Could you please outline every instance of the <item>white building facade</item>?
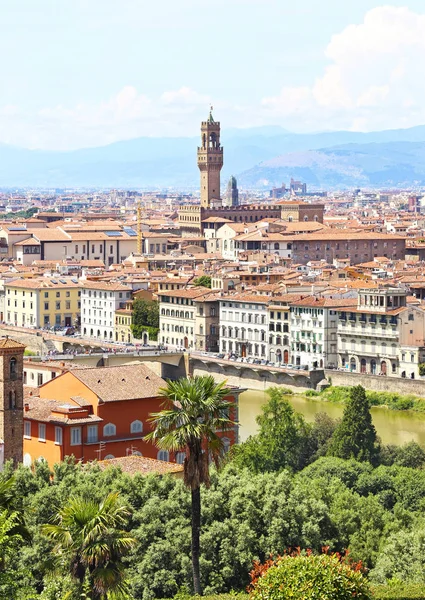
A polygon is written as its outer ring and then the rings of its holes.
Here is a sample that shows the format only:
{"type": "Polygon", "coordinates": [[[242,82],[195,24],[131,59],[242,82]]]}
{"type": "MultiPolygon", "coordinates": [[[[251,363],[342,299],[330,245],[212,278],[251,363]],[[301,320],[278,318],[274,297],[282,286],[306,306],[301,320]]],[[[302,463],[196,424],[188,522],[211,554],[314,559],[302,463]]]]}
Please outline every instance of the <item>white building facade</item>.
{"type": "Polygon", "coordinates": [[[269,356],[268,343],[268,316],[267,305],[269,300],[268,296],[249,294],[241,294],[220,298],[220,352],[230,355],[234,354],[239,357],[263,360],[268,360],[269,356]]]}
{"type": "Polygon", "coordinates": [[[99,340],[110,341],[115,341],[115,310],[125,307],[125,303],[131,298],[132,292],[131,288],[120,283],[110,282],[85,281],[81,291],[81,332],[83,336],[91,337],[99,340]]]}

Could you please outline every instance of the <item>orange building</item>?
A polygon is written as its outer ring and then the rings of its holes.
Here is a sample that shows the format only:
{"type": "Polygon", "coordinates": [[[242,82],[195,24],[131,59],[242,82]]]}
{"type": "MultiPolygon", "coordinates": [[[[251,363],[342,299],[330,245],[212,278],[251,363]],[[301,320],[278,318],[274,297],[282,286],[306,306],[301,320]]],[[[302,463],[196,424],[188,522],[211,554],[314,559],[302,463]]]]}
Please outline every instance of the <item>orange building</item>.
{"type": "MultiPolygon", "coordinates": [[[[24,407],[24,464],[29,465],[35,460],[43,458],[51,465],[71,455],[84,462],[95,460],[109,459],[131,455],[139,455],[172,462],[182,463],[185,457],[183,452],[168,453],[143,440],[144,436],[150,431],[149,415],[160,410],[163,400],[158,393],[167,383],[142,363],[132,365],[98,368],[84,368],[66,372],[39,387],[40,397],[29,397],[24,407]]],[[[234,431],[226,432],[226,447],[238,441],[236,427],[234,431]]],[[[229,400],[234,401],[236,393],[229,392],[229,400]]]]}

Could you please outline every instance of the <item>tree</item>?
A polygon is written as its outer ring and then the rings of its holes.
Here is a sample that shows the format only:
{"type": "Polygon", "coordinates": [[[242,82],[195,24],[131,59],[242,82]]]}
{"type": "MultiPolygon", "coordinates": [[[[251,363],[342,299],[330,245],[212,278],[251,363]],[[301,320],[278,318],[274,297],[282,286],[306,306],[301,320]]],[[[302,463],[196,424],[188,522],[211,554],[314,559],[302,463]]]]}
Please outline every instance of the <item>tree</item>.
{"type": "Polygon", "coordinates": [[[425,460],[425,452],[423,448],[418,444],[414,441],[411,441],[398,448],[397,447],[396,456],[394,462],[397,465],[413,468],[420,468],[424,466],[425,460]]]}
{"type": "Polygon", "coordinates": [[[132,330],[134,337],[141,340],[143,336],[143,332],[148,331],[151,340],[156,340],[159,329],[159,305],[157,301],[147,300],[140,298],[133,301],[132,325],[132,330]]]}
{"type": "Polygon", "coordinates": [[[372,422],[369,403],[367,399],[365,389],[361,386],[356,386],[351,389],[349,398],[344,409],[342,420],[335,430],[330,443],[329,450],[329,455],[347,459],[354,458],[360,461],[368,461],[373,463],[376,459],[379,451],[376,430],[372,422]]]}
{"type": "Polygon", "coordinates": [[[109,592],[113,592],[117,598],[127,598],[128,590],[124,575],[122,559],[136,541],[124,530],[131,512],[119,501],[118,493],[112,493],[99,502],[79,497],[71,498],[59,512],[53,524],[47,524],[42,527],[42,532],[55,543],[55,550],[59,557],[63,556],[68,564],[71,575],[78,583],[81,591],[90,590],[91,600],[101,600],[106,598],[109,592]]]}
{"type": "Polygon", "coordinates": [[[195,287],[203,287],[211,289],[212,281],[211,276],[206,275],[202,275],[194,279],[193,283],[195,287]]]}
{"type": "Polygon", "coordinates": [[[151,419],[154,429],[144,439],[154,442],[158,448],[173,452],[185,450],[186,454],[184,462],[184,483],[191,491],[192,542],[191,547],[194,594],[202,594],[199,563],[200,555],[201,483],[208,487],[210,483],[209,466],[209,456],[218,466],[223,455],[224,449],[223,439],[216,432],[230,430],[236,423],[230,419],[230,410],[233,405],[224,398],[228,393],[225,382],[216,383],[212,376],[197,376],[192,378],[182,378],[176,381],[170,381],[160,392],[165,399],[162,411],[151,415],[151,419]]]}
{"type": "Polygon", "coordinates": [[[309,456],[313,453],[311,434],[311,426],[306,423],[302,415],[296,412],[287,399],[284,392],[275,386],[267,390],[270,399],[262,408],[262,414],[256,418],[259,428],[259,433],[233,449],[233,455],[236,464],[241,467],[246,467],[252,471],[258,473],[262,472],[277,471],[286,468],[299,471],[308,461],[309,456]]]}

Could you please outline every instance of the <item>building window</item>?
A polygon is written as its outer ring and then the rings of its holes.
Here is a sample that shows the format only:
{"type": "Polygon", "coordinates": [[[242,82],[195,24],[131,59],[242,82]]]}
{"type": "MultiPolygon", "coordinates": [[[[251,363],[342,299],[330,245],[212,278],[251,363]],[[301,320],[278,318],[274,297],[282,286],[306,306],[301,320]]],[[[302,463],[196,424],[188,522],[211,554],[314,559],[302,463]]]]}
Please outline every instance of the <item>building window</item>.
{"type": "Polygon", "coordinates": [[[46,302],[44,304],[44,310],[48,311],[49,309],[49,304],[50,303],[46,302]]]}
{"type": "Polygon", "coordinates": [[[55,444],[58,445],[62,445],[63,441],[63,432],[62,427],[56,426],[55,429],[55,444]]]}
{"type": "Polygon", "coordinates": [[[13,410],[14,409],[16,408],[16,395],[15,391],[10,391],[9,394],[9,408],[13,410]]]}
{"type": "Polygon", "coordinates": [[[17,360],[15,357],[11,357],[9,365],[10,365],[10,378],[12,379],[16,379],[17,373],[17,360]]]}
{"type": "Polygon", "coordinates": [[[31,438],[31,422],[29,421],[24,421],[24,437],[27,438],[31,438]]]}
{"type": "Polygon", "coordinates": [[[90,443],[94,443],[98,441],[98,426],[96,425],[89,425],[87,429],[87,442],[90,443]]]}
{"type": "Polygon", "coordinates": [[[41,423],[39,423],[38,426],[38,438],[40,442],[45,442],[46,440],[46,425],[41,423]]]}
{"type": "Polygon", "coordinates": [[[133,433],[139,433],[143,432],[143,424],[140,420],[136,420],[132,422],[130,426],[130,432],[133,433]]]}
{"type": "Polygon", "coordinates": [[[106,424],[103,429],[103,434],[105,437],[108,436],[112,436],[116,435],[116,427],[114,424],[110,423],[106,424]]]}
{"type": "Polygon", "coordinates": [[[80,445],[81,443],[81,427],[71,427],[71,445],[75,446],[76,445],[80,445]]]}
{"type": "Polygon", "coordinates": [[[160,450],[157,455],[157,459],[159,460],[168,462],[169,460],[169,452],[166,450],[160,450]]]}
{"type": "Polygon", "coordinates": [[[185,456],[185,452],[177,452],[176,455],[176,463],[180,464],[184,464],[185,456]]]}

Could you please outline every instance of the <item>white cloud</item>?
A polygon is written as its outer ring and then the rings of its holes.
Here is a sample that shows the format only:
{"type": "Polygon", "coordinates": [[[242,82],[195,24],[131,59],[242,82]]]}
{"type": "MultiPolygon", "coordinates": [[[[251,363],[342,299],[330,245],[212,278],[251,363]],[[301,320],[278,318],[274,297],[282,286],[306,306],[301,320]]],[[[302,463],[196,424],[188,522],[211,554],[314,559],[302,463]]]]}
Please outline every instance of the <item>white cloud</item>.
{"type": "Polygon", "coordinates": [[[129,84],[110,97],[95,103],[82,102],[76,105],[49,106],[32,113],[22,111],[19,106],[0,106],[0,141],[35,148],[67,149],[105,144],[115,141],[142,136],[162,136],[197,135],[199,122],[207,116],[211,100],[224,127],[245,127],[269,124],[281,125],[291,130],[306,131],[348,129],[363,131],[412,126],[425,123],[425,79],[422,75],[425,58],[425,14],[418,14],[406,8],[380,6],[366,13],[362,23],[350,25],[332,37],[324,52],[328,65],[315,80],[292,86],[286,83],[277,95],[264,97],[260,103],[245,97],[242,102],[229,103],[224,97],[212,98],[186,86],[161,92],[154,96],[146,94],[129,84]]]}
{"type": "Polygon", "coordinates": [[[152,98],[140,93],[134,86],[126,86],[113,96],[97,104],[80,103],[74,106],[58,105],[41,109],[34,114],[24,113],[16,107],[6,106],[0,109],[0,141],[33,148],[71,149],[88,146],[97,146],[120,140],[143,136],[174,135],[188,135],[193,129],[189,124],[197,123],[208,114],[209,98],[187,87],[165,92],[157,98],[152,98]]]}
{"type": "Polygon", "coordinates": [[[346,27],[342,32],[332,37],[324,53],[330,62],[321,77],[306,87],[284,87],[279,96],[264,98],[262,104],[270,121],[275,116],[285,120],[285,125],[297,129],[320,129],[329,128],[336,129],[342,127],[356,129],[360,126],[366,130],[413,126],[425,122],[425,81],[421,73],[421,67],[425,62],[425,14],[418,14],[406,8],[381,6],[366,13],[363,23],[346,27]]]}

